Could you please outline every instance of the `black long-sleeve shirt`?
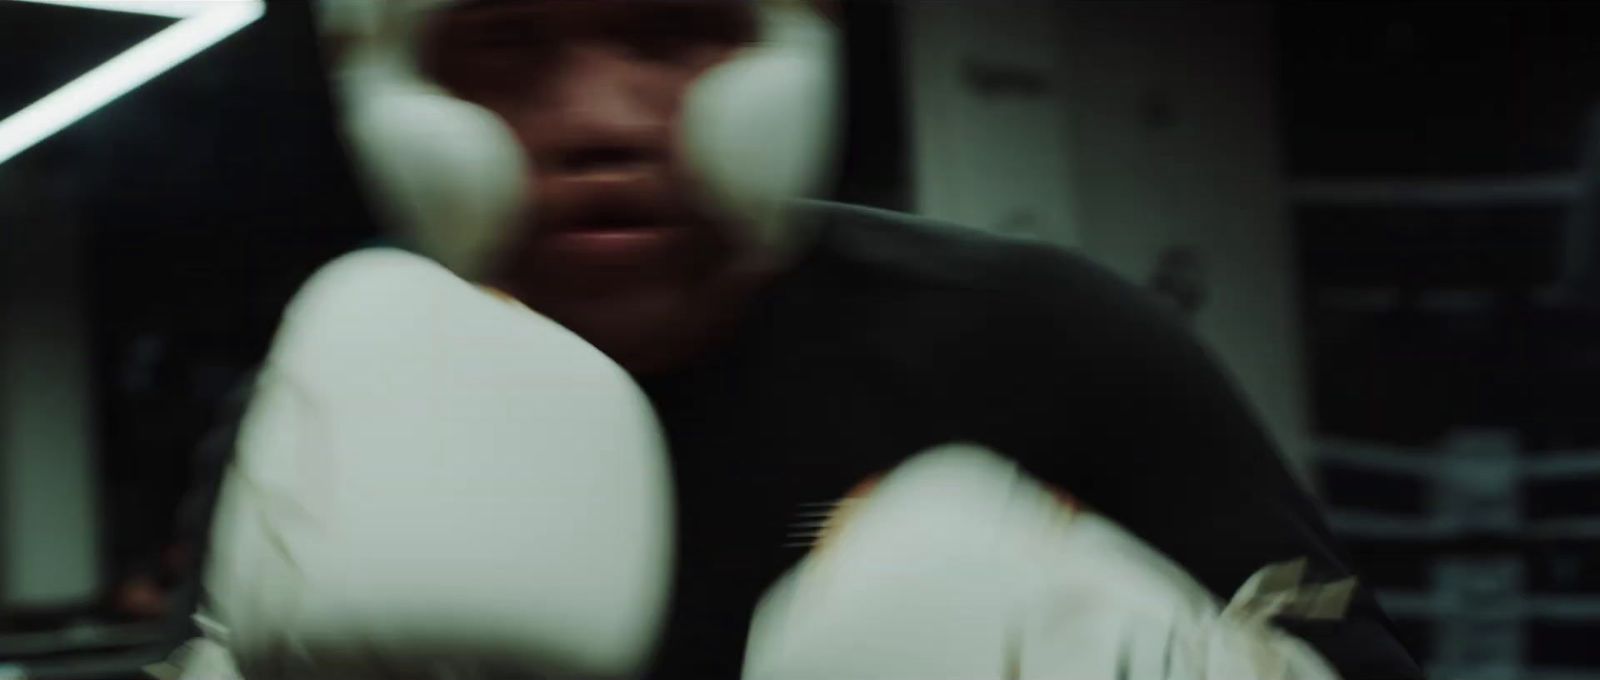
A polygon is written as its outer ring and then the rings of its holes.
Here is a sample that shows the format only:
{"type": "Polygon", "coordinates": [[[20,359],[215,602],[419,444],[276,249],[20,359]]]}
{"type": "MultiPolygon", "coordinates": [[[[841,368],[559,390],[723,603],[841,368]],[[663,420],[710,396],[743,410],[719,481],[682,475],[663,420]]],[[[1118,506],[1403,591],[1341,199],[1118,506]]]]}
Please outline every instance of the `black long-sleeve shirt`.
{"type": "MultiPolygon", "coordinates": [[[[1289,473],[1232,384],[1179,320],[1143,292],[1066,251],[878,211],[827,204],[809,204],[819,230],[796,267],[772,285],[726,342],[683,371],[641,380],[668,433],[679,503],[677,587],[668,627],[652,678],[737,678],[752,610],[764,590],[804,555],[786,538],[803,504],[838,499],[858,483],[931,446],[959,440],[984,444],[1111,518],[1185,567],[1215,594],[1226,599],[1255,571],[1268,564],[1307,556],[1313,579],[1334,580],[1351,572],[1314,505],[1289,473]]],[[[1348,680],[1422,677],[1369,592],[1362,591],[1342,621],[1286,624],[1325,655],[1348,680]]]]}

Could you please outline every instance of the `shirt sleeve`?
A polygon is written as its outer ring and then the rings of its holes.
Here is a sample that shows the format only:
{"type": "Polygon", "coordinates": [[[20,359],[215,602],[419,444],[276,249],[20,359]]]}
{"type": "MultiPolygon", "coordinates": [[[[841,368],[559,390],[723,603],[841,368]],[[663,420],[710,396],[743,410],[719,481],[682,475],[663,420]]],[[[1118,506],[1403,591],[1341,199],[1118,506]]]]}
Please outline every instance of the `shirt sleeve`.
{"type": "Polygon", "coordinates": [[[184,577],[175,595],[169,641],[170,649],[177,649],[201,634],[192,621],[192,616],[199,608],[204,598],[203,588],[205,563],[210,541],[211,519],[219,497],[223,479],[232,460],[237,434],[255,384],[256,374],[252,371],[223,401],[214,426],[201,441],[194,455],[191,484],[184,497],[178,513],[177,539],[184,548],[188,558],[182,569],[184,577]]]}

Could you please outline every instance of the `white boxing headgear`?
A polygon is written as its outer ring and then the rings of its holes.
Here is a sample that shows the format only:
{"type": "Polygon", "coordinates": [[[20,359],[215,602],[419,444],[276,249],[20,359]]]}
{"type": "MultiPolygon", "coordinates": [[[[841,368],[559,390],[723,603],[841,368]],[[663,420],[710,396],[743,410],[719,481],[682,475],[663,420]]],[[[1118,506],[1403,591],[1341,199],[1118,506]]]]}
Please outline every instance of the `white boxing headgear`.
{"type": "MultiPolygon", "coordinates": [[[[479,278],[512,235],[530,198],[528,162],[515,135],[498,115],[455,96],[427,78],[419,64],[420,27],[427,13],[459,0],[319,0],[323,33],[348,40],[348,50],[334,66],[336,89],[343,105],[345,130],[364,178],[388,223],[417,250],[468,278],[479,278]]],[[[688,164],[711,211],[747,227],[746,235],[764,248],[784,250],[797,240],[797,227],[788,205],[821,189],[833,165],[838,99],[839,40],[836,29],[806,0],[746,0],[756,9],[759,41],[700,77],[686,97],[679,130],[688,164]]]]}

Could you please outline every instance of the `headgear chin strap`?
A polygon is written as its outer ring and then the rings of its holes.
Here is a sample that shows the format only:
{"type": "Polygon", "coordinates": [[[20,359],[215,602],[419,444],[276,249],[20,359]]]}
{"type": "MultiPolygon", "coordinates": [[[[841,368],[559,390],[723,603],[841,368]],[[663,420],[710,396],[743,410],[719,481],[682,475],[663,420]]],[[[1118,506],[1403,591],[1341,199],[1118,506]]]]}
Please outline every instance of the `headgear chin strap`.
{"type": "MultiPolygon", "coordinates": [[[[514,233],[529,204],[531,171],[518,139],[496,113],[456,97],[426,77],[419,65],[419,33],[427,13],[459,0],[320,0],[324,33],[349,39],[348,50],[334,66],[336,89],[343,105],[346,137],[383,217],[412,247],[469,279],[482,277],[514,233]]],[[[761,34],[757,43],[703,75],[686,96],[680,131],[687,163],[699,181],[699,196],[715,214],[746,227],[742,233],[758,246],[780,255],[801,240],[801,230],[788,205],[821,189],[832,166],[838,103],[839,44],[836,29],[805,0],[747,0],[755,9],[761,34]]]]}

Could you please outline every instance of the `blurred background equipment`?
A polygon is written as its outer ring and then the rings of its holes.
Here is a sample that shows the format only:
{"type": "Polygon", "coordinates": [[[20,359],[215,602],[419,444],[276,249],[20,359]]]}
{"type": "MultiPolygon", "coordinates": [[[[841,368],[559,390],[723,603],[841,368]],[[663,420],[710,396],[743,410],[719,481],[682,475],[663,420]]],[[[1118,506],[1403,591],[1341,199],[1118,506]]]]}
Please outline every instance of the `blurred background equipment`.
{"type": "Polygon", "coordinates": [[[1192,319],[1193,327],[1225,361],[1301,478],[1311,481],[1309,408],[1295,287],[1294,246],[1285,216],[1288,195],[1273,66],[1274,8],[1261,2],[1065,2],[1019,0],[1004,2],[901,2],[909,136],[914,211],[963,224],[1072,247],[1134,282],[1148,283],[1169,248],[1185,245],[1206,268],[1207,303],[1192,319]]]}
{"type": "MultiPolygon", "coordinates": [[[[297,19],[292,2],[185,61],[171,56],[170,69],[115,98],[132,80],[95,92],[105,105],[0,164],[0,420],[0,662],[22,668],[29,677],[136,677],[140,666],[164,655],[174,631],[185,627],[195,547],[182,544],[176,525],[200,438],[215,426],[222,399],[258,361],[282,303],[310,268],[368,237],[326,110],[310,22],[297,19]]],[[[82,75],[180,24],[177,17],[47,3],[0,0],[0,53],[9,68],[0,83],[0,118],[21,111],[82,75]]],[[[206,5],[259,6],[255,0],[221,0],[206,5]]]]}
{"type": "Polygon", "coordinates": [[[10,159],[68,127],[107,104],[182,63],[259,18],[264,11],[264,4],[257,0],[206,4],[163,0],[22,0],[35,3],[165,18],[170,21],[161,30],[92,66],[81,74],[0,121],[0,162],[10,159]]]}
{"type": "MultiPolygon", "coordinates": [[[[1600,40],[1600,2],[1554,1],[1338,3],[845,0],[848,111],[838,197],[1072,247],[1130,280],[1182,297],[1204,291],[1191,326],[1222,358],[1304,481],[1324,499],[1334,524],[1421,658],[1439,678],[1501,680],[1600,678],[1600,413],[1589,398],[1600,386],[1600,40]],[[1198,282],[1173,276],[1172,252],[1200,264],[1198,282]]],[[[0,165],[0,574],[0,660],[37,677],[130,678],[185,611],[194,555],[176,529],[200,442],[262,354],[283,301],[315,266],[372,238],[332,130],[306,3],[284,0],[256,23],[0,165]]],[[[0,118],[172,25],[173,18],[0,0],[0,118]]]]}
{"type": "Polygon", "coordinates": [[[1589,399],[1600,384],[1600,322],[1593,283],[1595,226],[1592,208],[1593,111],[1600,94],[1600,53],[1593,38],[1597,8],[1589,2],[1496,3],[1290,4],[1279,21],[1280,84],[1297,241],[1322,488],[1334,523],[1419,657],[1430,662],[1436,678],[1600,678],[1600,521],[1600,416],[1589,399]]]}

